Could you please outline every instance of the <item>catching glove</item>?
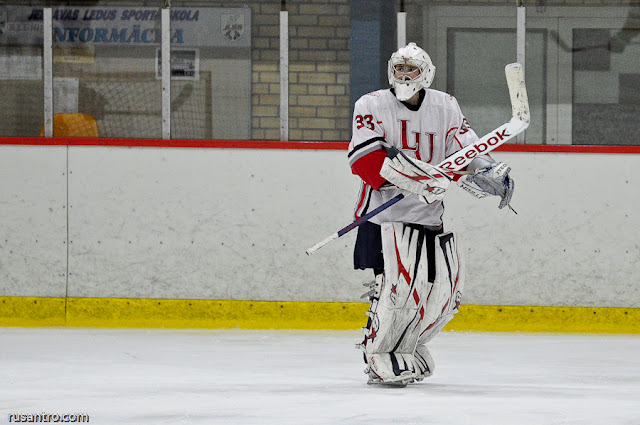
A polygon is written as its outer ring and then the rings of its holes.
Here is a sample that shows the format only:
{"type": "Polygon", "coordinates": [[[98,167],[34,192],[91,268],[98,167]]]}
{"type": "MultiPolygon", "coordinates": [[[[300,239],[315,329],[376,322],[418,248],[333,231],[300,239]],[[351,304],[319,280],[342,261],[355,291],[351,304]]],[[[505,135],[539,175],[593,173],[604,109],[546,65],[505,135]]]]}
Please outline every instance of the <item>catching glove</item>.
{"type": "Polygon", "coordinates": [[[466,191],[478,198],[483,198],[487,196],[500,196],[501,200],[498,207],[502,209],[510,203],[514,191],[515,185],[514,180],[508,176],[510,168],[507,164],[500,162],[491,164],[488,168],[482,169],[477,171],[473,174],[465,176],[458,181],[458,185],[466,191]]]}

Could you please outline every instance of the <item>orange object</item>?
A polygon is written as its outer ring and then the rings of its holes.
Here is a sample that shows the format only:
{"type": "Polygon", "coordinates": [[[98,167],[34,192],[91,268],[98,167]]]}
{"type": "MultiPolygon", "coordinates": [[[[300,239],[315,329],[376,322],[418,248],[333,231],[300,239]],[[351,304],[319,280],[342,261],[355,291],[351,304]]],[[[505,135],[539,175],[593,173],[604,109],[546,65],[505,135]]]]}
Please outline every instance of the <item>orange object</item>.
{"type": "MultiPolygon", "coordinates": [[[[90,115],[82,113],[60,113],[54,114],[53,121],[53,137],[99,137],[99,129],[97,121],[90,115]]],[[[41,129],[40,136],[44,137],[44,123],[41,129]]]]}

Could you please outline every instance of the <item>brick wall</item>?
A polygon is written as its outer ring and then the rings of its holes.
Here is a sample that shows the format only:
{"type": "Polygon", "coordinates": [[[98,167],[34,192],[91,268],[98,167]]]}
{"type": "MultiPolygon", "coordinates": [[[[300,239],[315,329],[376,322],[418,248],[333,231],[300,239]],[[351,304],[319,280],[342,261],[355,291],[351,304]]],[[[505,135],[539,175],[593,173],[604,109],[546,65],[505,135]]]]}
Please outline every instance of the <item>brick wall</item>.
{"type": "MultiPolygon", "coordinates": [[[[303,1],[288,1],[289,27],[289,140],[346,140],[350,139],[349,75],[350,71],[349,58],[349,0],[309,0],[303,1]]],[[[253,38],[252,135],[253,139],[278,140],[280,136],[279,123],[279,97],[280,93],[279,74],[279,24],[280,2],[253,4],[253,38]]]]}

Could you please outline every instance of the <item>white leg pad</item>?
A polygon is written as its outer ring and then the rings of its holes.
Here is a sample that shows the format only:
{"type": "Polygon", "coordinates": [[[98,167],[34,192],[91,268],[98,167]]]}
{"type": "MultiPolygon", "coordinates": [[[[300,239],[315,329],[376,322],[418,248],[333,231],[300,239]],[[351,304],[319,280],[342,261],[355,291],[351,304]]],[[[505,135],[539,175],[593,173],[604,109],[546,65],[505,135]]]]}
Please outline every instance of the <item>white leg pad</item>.
{"type": "Polygon", "coordinates": [[[436,236],[436,276],[431,293],[427,297],[425,305],[425,312],[419,337],[418,344],[423,345],[433,338],[453,317],[458,311],[460,305],[464,283],[464,264],[456,236],[452,231],[436,236]]]}
{"type": "Polygon", "coordinates": [[[417,343],[422,304],[420,298],[421,294],[427,294],[432,284],[428,282],[428,267],[426,245],[418,236],[418,231],[405,226],[401,223],[382,223],[382,241],[385,264],[384,278],[380,292],[379,299],[372,302],[369,314],[372,320],[367,337],[366,346],[367,353],[388,353],[392,352],[413,353],[417,343]]]}
{"type": "Polygon", "coordinates": [[[385,268],[380,290],[375,292],[368,315],[371,321],[364,330],[365,334],[364,352],[369,368],[370,376],[384,383],[404,383],[423,379],[431,375],[435,367],[433,359],[424,345],[444,327],[457,311],[460,303],[463,284],[463,268],[455,237],[452,231],[435,237],[436,270],[434,282],[428,282],[428,266],[426,236],[418,230],[400,223],[382,223],[382,240],[385,268]]]}

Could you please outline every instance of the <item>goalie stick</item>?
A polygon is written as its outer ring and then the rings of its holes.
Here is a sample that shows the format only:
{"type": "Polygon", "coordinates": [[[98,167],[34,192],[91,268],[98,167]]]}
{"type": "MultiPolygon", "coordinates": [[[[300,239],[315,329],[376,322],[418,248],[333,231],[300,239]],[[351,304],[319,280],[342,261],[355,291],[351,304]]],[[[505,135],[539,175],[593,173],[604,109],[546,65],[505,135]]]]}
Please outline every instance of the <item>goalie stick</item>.
{"type": "MultiPolygon", "coordinates": [[[[512,63],[505,66],[505,73],[511,101],[512,111],[512,119],[481,138],[476,142],[462,149],[448,157],[436,167],[444,171],[444,176],[456,181],[460,176],[459,170],[465,167],[477,156],[488,153],[525,130],[530,122],[530,115],[528,99],[522,66],[518,63],[512,63]]],[[[404,198],[404,194],[399,194],[367,214],[363,216],[306,250],[306,254],[310,256],[319,249],[357,227],[404,198]]]]}

